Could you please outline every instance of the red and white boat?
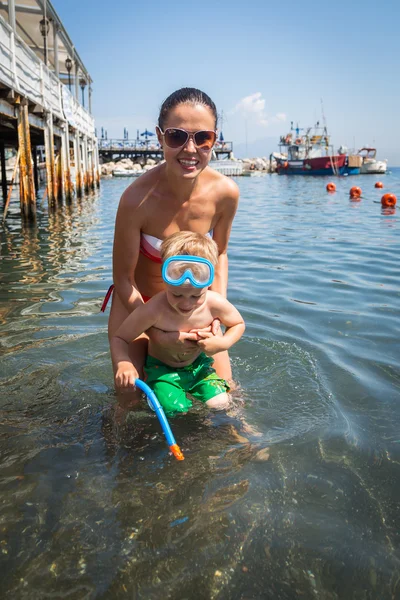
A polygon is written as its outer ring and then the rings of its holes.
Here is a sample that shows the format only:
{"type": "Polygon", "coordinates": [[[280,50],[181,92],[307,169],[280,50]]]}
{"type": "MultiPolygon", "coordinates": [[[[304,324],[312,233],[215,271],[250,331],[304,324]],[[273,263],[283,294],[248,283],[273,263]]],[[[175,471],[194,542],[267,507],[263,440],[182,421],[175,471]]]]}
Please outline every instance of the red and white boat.
{"type": "Polygon", "coordinates": [[[321,127],[318,121],[315,126],[304,129],[298,127],[294,128],[292,121],[290,133],[280,138],[279,144],[280,152],[271,154],[271,159],[276,161],[276,169],[278,174],[293,175],[333,175],[356,174],[360,172],[359,167],[348,167],[348,158],[346,154],[334,154],[328,133],[326,127],[321,127]]]}

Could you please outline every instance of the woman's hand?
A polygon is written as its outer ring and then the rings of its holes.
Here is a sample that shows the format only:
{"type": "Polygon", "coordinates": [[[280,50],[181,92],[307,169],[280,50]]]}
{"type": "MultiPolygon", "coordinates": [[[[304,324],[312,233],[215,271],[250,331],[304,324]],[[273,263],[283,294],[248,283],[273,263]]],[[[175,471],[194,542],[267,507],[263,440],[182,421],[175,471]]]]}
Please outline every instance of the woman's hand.
{"type": "Polygon", "coordinates": [[[223,335],[221,330],[220,323],[221,323],[219,318],[217,316],[212,322],[211,326],[211,330],[214,336],[219,336],[223,335]]]}
{"type": "Polygon", "coordinates": [[[117,371],[115,377],[115,384],[117,388],[123,388],[134,387],[136,379],[139,377],[138,373],[133,364],[129,361],[120,361],[118,365],[117,371]]]}

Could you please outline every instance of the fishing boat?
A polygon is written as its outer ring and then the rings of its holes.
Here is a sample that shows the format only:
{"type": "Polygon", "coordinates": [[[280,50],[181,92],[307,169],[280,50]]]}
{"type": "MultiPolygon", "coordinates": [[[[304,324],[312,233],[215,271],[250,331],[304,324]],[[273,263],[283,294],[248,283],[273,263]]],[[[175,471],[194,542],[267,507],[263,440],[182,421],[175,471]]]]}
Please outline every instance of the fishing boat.
{"type": "Polygon", "coordinates": [[[291,132],[280,138],[279,145],[280,153],[272,153],[271,157],[276,163],[276,170],[278,174],[293,175],[333,175],[356,174],[360,173],[360,168],[349,166],[348,155],[339,153],[334,154],[326,126],[321,127],[318,121],[314,127],[304,128],[294,127],[291,122],[291,132]]]}
{"type": "Polygon", "coordinates": [[[387,160],[380,161],[376,159],[376,148],[368,147],[363,147],[358,151],[358,155],[362,158],[362,163],[360,171],[361,174],[382,174],[386,173],[387,169],[387,160]]]}

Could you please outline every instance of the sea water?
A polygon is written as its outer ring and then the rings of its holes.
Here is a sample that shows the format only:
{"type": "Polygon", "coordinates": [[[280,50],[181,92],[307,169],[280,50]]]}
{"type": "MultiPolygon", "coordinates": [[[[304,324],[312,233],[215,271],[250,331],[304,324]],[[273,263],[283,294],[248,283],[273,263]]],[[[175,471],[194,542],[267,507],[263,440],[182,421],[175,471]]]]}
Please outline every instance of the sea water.
{"type": "Polygon", "coordinates": [[[381,209],[382,191],[400,194],[400,168],[383,176],[384,190],[374,189],[375,176],[337,179],[337,193],[327,194],[325,178],[267,176],[236,179],[242,194],[229,245],[229,298],[245,317],[247,332],[231,352],[234,374],[240,386],[232,413],[212,415],[201,406],[170,422],[175,436],[186,457],[182,463],[170,455],[156,418],[146,407],[130,415],[124,426],[112,416],[115,399],[107,338],[107,315],[99,312],[102,299],[112,280],[111,259],[114,222],[119,198],[129,180],[103,180],[100,192],[50,211],[45,201],[39,199],[37,225],[22,225],[15,200],[1,231],[0,486],[0,596],[26,599],[61,598],[269,599],[317,598],[323,600],[400,598],[399,509],[400,485],[400,362],[399,209],[381,209]],[[363,188],[362,201],[351,202],[348,191],[353,184],[363,188]]]}

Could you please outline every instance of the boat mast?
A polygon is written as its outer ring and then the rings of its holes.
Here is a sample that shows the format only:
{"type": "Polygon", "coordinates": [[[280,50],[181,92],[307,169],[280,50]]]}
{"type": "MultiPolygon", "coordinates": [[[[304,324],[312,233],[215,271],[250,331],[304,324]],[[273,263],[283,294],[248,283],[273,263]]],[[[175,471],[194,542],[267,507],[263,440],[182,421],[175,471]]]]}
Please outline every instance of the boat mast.
{"type": "Polygon", "coordinates": [[[337,176],[338,175],[338,171],[337,167],[334,162],[332,153],[330,149],[329,139],[328,137],[326,120],[323,105],[323,100],[321,97],[321,109],[325,135],[327,139],[328,154],[330,159],[331,164],[333,173],[337,176]]]}

